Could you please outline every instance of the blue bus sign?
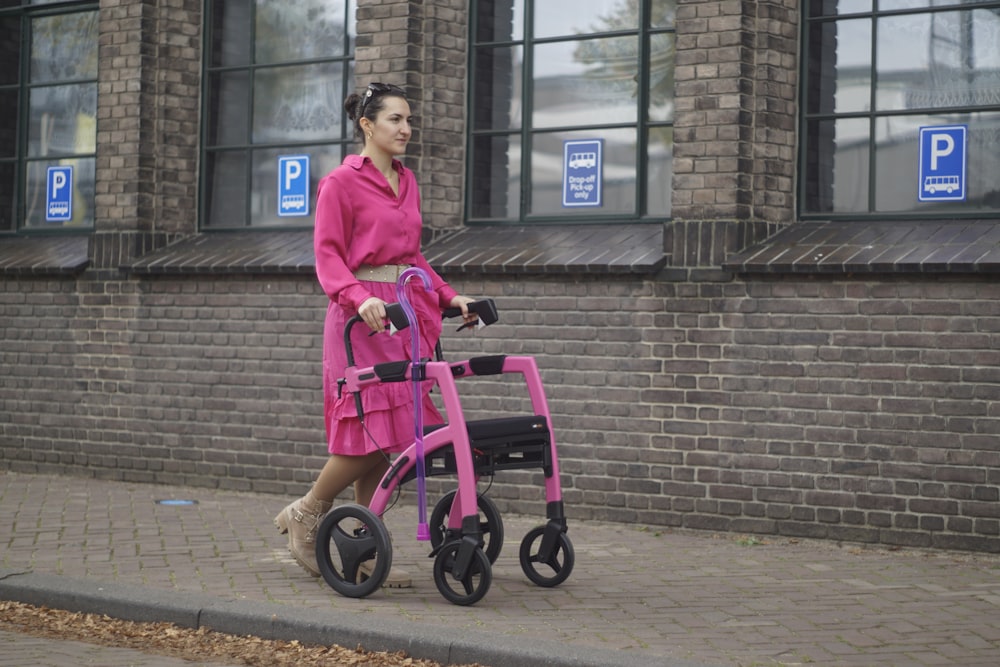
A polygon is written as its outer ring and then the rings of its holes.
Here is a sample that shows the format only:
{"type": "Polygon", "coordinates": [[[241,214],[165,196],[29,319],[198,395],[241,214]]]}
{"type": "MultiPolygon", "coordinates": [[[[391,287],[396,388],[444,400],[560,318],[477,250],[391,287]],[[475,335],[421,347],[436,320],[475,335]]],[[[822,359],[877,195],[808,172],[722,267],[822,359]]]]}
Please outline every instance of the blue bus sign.
{"type": "Polygon", "coordinates": [[[73,219],[72,204],[73,178],[73,166],[54,166],[47,169],[46,202],[46,222],[69,222],[73,219]]]}
{"type": "Polygon", "coordinates": [[[600,207],[602,203],[602,154],[603,140],[568,140],[564,142],[563,185],[563,197],[562,206],[567,207],[600,207]]]}
{"type": "Polygon", "coordinates": [[[967,125],[921,126],[919,143],[920,144],[918,201],[964,201],[966,197],[966,171],[967,125]]]}
{"type": "Polygon", "coordinates": [[[280,156],[278,172],[278,217],[284,217],[305,216],[309,215],[309,186],[310,182],[309,155],[298,155],[296,156],[280,156]]]}

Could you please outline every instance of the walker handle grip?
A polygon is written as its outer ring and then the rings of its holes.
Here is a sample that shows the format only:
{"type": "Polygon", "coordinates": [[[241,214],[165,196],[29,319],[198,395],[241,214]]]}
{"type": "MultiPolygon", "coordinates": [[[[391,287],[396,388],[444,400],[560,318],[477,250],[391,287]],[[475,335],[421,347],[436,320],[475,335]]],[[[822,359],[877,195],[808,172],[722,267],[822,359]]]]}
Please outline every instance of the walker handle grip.
{"type": "MultiPolygon", "coordinates": [[[[484,325],[490,325],[498,321],[498,314],[494,300],[489,298],[471,302],[467,306],[469,311],[477,315],[484,325]]],[[[450,307],[443,311],[444,318],[452,318],[461,316],[462,312],[460,308],[454,307],[450,307]]]]}

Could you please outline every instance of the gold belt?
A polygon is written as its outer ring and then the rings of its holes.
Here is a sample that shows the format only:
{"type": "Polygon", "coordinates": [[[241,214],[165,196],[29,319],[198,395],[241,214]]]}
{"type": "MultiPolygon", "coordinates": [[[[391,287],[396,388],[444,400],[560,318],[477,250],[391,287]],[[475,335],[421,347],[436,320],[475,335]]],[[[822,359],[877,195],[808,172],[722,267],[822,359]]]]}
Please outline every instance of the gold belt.
{"type": "Polygon", "coordinates": [[[391,283],[395,283],[403,272],[411,266],[404,264],[391,264],[379,266],[362,265],[354,272],[354,276],[359,280],[376,282],[391,283]]]}

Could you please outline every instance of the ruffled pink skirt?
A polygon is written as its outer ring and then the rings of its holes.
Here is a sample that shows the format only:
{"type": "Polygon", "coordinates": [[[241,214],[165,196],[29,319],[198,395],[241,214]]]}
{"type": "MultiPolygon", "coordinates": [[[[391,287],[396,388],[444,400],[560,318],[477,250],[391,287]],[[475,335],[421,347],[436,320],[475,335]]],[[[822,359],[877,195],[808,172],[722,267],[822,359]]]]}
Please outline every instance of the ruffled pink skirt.
{"type": "MultiPolygon", "coordinates": [[[[345,375],[347,359],[343,335],[345,323],[356,313],[331,301],[326,314],[324,334],[323,374],[325,421],[329,453],[343,455],[362,455],[380,450],[397,454],[414,442],[413,386],[410,381],[386,383],[364,388],[361,393],[364,423],[358,417],[353,393],[345,391],[339,397],[337,381],[345,375]]],[[[355,366],[366,367],[389,361],[411,360],[411,333],[408,328],[390,336],[388,331],[370,336],[371,330],[362,322],[352,328],[351,337],[355,366]]],[[[420,327],[420,358],[431,358],[442,327],[437,293],[425,291],[416,279],[407,284],[408,296],[417,316],[420,327]]],[[[443,423],[443,418],[429,397],[431,386],[425,382],[422,388],[423,421],[425,425],[443,423]]],[[[394,283],[366,282],[365,286],[375,295],[388,303],[397,301],[394,283]]]]}

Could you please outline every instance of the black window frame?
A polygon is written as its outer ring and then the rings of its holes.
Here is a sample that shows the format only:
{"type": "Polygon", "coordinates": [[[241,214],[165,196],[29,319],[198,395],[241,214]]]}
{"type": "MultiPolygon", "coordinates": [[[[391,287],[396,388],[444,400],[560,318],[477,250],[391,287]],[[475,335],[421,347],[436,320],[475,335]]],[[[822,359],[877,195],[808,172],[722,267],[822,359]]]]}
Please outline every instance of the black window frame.
{"type": "Polygon", "coordinates": [[[878,96],[878,39],[879,19],[906,16],[994,10],[1000,15],[1000,2],[963,3],[958,1],[943,5],[885,9],[880,9],[881,3],[873,0],[868,10],[838,13],[836,0],[810,0],[803,3],[801,27],[802,57],[800,67],[800,133],[797,173],[798,180],[797,197],[798,218],[805,221],[838,221],[989,219],[1000,217],[1000,202],[992,207],[981,207],[964,210],[954,205],[943,208],[927,207],[922,210],[878,210],[876,203],[879,167],[876,161],[878,148],[877,127],[879,120],[934,115],[946,116],[969,113],[1000,113],[1000,105],[969,105],[937,106],[908,109],[880,109],[875,103],[878,96]],[[810,92],[814,82],[831,75],[836,62],[823,62],[821,53],[813,58],[812,28],[821,24],[854,19],[867,19],[871,21],[871,43],[872,55],[868,78],[870,104],[866,110],[843,111],[812,111],[808,108],[810,92]],[[823,121],[856,120],[868,123],[867,152],[866,211],[826,211],[810,206],[810,188],[825,187],[816,183],[822,180],[820,169],[826,168],[829,188],[833,185],[832,165],[820,166],[814,145],[820,142],[813,130],[814,125],[823,121]]]}
{"type": "MultiPolygon", "coordinates": [[[[672,66],[676,69],[676,3],[671,4],[674,21],[670,26],[651,26],[652,0],[638,0],[639,12],[635,29],[580,33],[576,37],[576,41],[633,36],[637,38],[639,51],[637,76],[636,119],[632,122],[535,128],[531,126],[534,50],[536,46],[571,41],[567,36],[535,37],[532,33],[534,4],[547,0],[510,0],[512,8],[516,2],[524,2],[524,24],[521,39],[478,41],[480,11],[481,3],[470,3],[469,50],[470,93],[467,112],[466,141],[468,156],[466,164],[466,196],[464,204],[464,222],[469,226],[553,224],[615,224],[662,223],[671,220],[671,210],[650,213],[648,203],[650,190],[648,162],[649,132],[659,130],[669,132],[671,154],[668,160],[673,161],[673,131],[676,111],[666,120],[651,120],[649,116],[651,44],[654,36],[670,35],[673,42],[672,66]],[[635,195],[632,213],[596,213],[590,210],[562,215],[529,213],[532,184],[532,147],[534,137],[540,134],[553,134],[594,130],[634,129],[636,138],[635,163],[635,195]],[[518,129],[492,127],[477,130],[475,114],[477,55],[479,47],[496,48],[523,48],[523,64],[520,81],[515,83],[521,90],[521,118],[518,129]],[[473,215],[474,199],[478,196],[476,184],[477,138],[510,137],[520,142],[521,147],[519,167],[520,183],[516,216],[497,217],[473,215]]],[[[666,189],[665,201],[670,208],[672,184],[669,180],[661,185],[666,189]]],[[[674,99],[671,89],[671,104],[674,99]]]]}
{"type": "MultiPolygon", "coordinates": [[[[31,23],[33,19],[91,12],[99,19],[100,5],[94,0],[67,0],[56,4],[21,4],[17,6],[0,8],[0,19],[12,18],[19,22],[19,53],[16,80],[7,84],[0,84],[0,96],[16,95],[15,119],[12,134],[14,141],[13,155],[0,156],[0,167],[8,166],[13,168],[9,206],[0,216],[0,237],[92,234],[95,228],[97,142],[96,137],[96,109],[94,147],[92,152],[65,152],[44,156],[29,156],[30,130],[30,91],[63,86],[91,85],[96,99],[98,93],[100,64],[98,59],[93,77],[61,80],[38,83],[30,81],[33,38],[31,23]],[[28,170],[30,164],[50,162],[55,160],[90,160],[94,166],[95,191],[91,193],[86,203],[89,207],[91,220],[88,224],[27,225],[27,196],[28,170]],[[10,213],[10,224],[3,224],[3,215],[10,213]]],[[[100,46],[94,43],[95,52],[100,46]]]]}
{"type": "Polygon", "coordinates": [[[283,149],[290,155],[312,149],[323,148],[337,152],[339,162],[355,142],[351,121],[342,115],[338,138],[319,141],[253,142],[254,72],[332,63],[340,65],[342,85],[338,102],[343,100],[354,87],[354,64],[356,44],[355,23],[357,0],[344,0],[345,43],[341,52],[321,57],[265,63],[254,63],[256,15],[257,3],[251,1],[248,42],[249,62],[235,65],[212,65],[212,42],[215,16],[214,3],[208,2],[205,7],[203,48],[201,126],[199,175],[198,230],[202,232],[260,231],[293,231],[313,228],[316,187],[319,176],[311,175],[309,190],[309,214],[288,219],[281,224],[252,225],[252,199],[254,195],[254,152],[283,149]],[[210,145],[210,105],[212,97],[209,88],[214,75],[228,72],[246,72],[248,81],[249,93],[246,109],[247,134],[243,143],[210,145]],[[209,224],[212,177],[209,166],[214,156],[223,153],[244,154],[246,158],[243,162],[243,219],[221,224],[209,224]]]}

